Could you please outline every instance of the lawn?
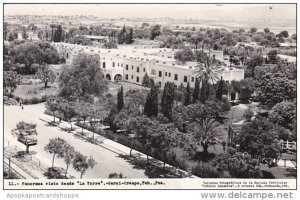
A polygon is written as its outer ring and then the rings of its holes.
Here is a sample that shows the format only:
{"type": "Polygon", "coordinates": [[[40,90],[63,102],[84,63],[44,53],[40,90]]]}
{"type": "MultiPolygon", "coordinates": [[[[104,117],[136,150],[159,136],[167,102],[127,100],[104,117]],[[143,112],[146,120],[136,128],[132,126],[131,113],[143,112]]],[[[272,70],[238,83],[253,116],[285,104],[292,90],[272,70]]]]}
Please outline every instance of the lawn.
{"type": "Polygon", "coordinates": [[[45,88],[43,83],[35,83],[37,84],[25,85],[19,85],[15,90],[13,93],[14,95],[23,99],[30,99],[34,97],[39,98],[40,98],[43,96],[49,96],[55,94],[58,88],[57,84],[51,84],[46,88],[45,88]]]}

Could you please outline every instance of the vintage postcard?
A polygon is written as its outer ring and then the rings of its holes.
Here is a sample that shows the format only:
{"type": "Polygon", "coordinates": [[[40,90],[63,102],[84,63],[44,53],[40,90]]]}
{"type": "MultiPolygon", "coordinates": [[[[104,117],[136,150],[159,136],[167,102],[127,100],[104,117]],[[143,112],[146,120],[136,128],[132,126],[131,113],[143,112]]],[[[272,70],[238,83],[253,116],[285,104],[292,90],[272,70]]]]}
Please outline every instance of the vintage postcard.
{"type": "Polygon", "coordinates": [[[167,189],[228,190],[253,189],[258,190],[295,190],[297,178],[297,138],[296,85],[297,71],[296,67],[297,53],[296,15],[297,3],[235,4],[170,4],[99,4],[93,3],[85,4],[83,0],[81,4],[48,3],[38,4],[3,3],[3,189],[8,190],[36,190],[69,189],[73,190],[126,189],[167,189]]]}

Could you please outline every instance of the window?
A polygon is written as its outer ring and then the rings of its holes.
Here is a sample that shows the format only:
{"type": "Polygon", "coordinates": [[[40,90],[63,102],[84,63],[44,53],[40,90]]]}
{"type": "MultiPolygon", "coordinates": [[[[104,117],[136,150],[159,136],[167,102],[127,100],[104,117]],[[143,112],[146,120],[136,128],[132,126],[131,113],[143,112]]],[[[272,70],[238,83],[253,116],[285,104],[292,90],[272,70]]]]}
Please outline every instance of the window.
{"type": "Polygon", "coordinates": [[[128,74],[125,74],[125,79],[128,80],[128,74]]]}
{"type": "Polygon", "coordinates": [[[126,65],[126,70],[128,70],[128,65],[126,65]]]}
{"type": "Polygon", "coordinates": [[[119,67],[119,62],[118,65],[119,67]]]}
{"type": "Polygon", "coordinates": [[[171,73],[169,73],[169,77],[171,77],[171,73]]]}
{"type": "Polygon", "coordinates": [[[194,82],[194,77],[193,78],[192,76],[191,81],[194,82]]]}
{"type": "Polygon", "coordinates": [[[132,66],[131,69],[134,69],[134,66],[132,66]]]}
{"type": "Polygon", "coordinates": [[[156,75],[156,70],[152,69],[151,68],[151,73],[152,75],[156,75]]]}
{"type": "Polygon", "coordinates": [[[139,72],[139,67],[137,67],[137,72],[139,72]]]}
{"type": "Polygon", "coordinates": [[[184,76],[184,82],[187,82],[187,76],[184,76]]]}
{"type": "Polygon", "coordinates": [[[139,77],[137,76],[136,78],[136,82],[139,82],[139,77]]]}
{"type": "Polygon", "coordinates": [[[144,67],[143,70],[144,73],[146,71],[144,67]]]}
{"type": "Polygon", "coordinates": [[[165,72],[165,76],[169,75],[167,74],[169,73],[165,72]]]}
{"type": "Polygon", "coordinates": [[[115,67],[115,62],[111,63],[114,65],[111,67],[115,67]]]}
{"type": "Polygon", "coordinates": [[[123,64],[121,64],[121,67],[123,67],[123,64]]]}
{"type": "Polygon", "coordinates": [[[133,77],[135,76],[131,75],[131,79],[135,78],[133,77]]]}
{"type": "Polygon", "coordinates": [[[106,69],[106,63],[104,61],[102,65],[104,69],[105,67],[106,69]]]}
{"type": "Polygon", "coordinates": [[[162,71],[159,71],[159,77],[162,77],[162,71]]]}
{"type": "Polygon", "coordinates": [[[174,80],[178,80],[178,74],[174,74],[174,80]]]}

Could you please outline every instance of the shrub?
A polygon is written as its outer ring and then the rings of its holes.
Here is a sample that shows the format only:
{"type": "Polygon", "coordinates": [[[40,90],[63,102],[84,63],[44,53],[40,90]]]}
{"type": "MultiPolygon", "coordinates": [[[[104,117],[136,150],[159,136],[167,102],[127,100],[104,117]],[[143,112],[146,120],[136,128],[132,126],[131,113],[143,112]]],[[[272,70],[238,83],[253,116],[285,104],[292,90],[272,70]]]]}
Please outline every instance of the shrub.
{"type": "Polygon", "coordinates": [[[16,174],[13,172],[12,171],[9,175],[8,171],[5,170],[3,173],[4,180],[5,179],[20,179],[20,177],[16,174]]]}
{"type": "Polygon", "coordinates": [[[65,177],[63,171],[64,173],[64,169],[63,168],[53,167],[49,167],[47,171],[44,175],[50,179],[64,179],[65,177]]]}
{"type": "Polygon", "coordinates": [[[226,176],[223,172],[219,171],[215,168],[209,164],[207,163],[199,163],[192,169],[192,173],[197,176],[201,178],[225,178],[226,176]]]}
{"type": "MultiPolygon", "coordinates": [[[[26,105],[35,104],[42,103],[47,101],[48,96],[45,95],[39,98],[37,97],[34,97],[30,99],[23,99],[23,104],[26,105]]],[[[15,98],[16,100],[16,97],[15,98]]]]}

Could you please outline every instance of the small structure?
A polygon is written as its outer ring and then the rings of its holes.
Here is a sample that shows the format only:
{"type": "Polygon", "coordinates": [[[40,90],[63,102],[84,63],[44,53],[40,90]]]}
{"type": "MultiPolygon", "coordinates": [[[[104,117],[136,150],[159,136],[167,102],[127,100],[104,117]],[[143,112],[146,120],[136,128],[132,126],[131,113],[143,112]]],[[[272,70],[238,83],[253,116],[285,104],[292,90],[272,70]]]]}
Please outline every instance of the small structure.
{"type": "Polygon", "coordinates": [[[84,36],[92,41],[97,41],[95,42],[103,43],[108,42],[108,37],[104,36],[98,36],[88,35],[84,35],[84,36]]]}

